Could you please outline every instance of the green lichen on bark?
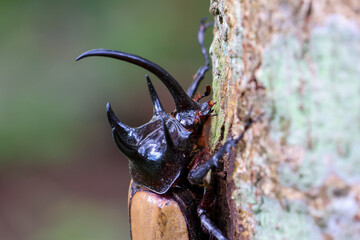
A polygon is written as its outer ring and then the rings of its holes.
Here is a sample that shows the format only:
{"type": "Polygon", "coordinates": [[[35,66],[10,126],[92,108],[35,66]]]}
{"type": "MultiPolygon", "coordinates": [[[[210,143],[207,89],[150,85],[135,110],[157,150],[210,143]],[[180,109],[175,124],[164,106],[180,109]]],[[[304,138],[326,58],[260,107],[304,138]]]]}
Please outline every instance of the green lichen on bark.
{"type": "MultiPolygon", "coordinates": [[[[244,125],[244,121],[240,122],[239,119],[246,115],[250,109],[250,105],[248,101],[244,102],[237,96],[243,94],[247,95],[252,91],[248,91],[248,80],[244,79],[242,70],[244,67],[242,58],[244,50],[240,47],[242,43],[242,37],[241,24],[233,25],[241,22],[241,15],[238,11],[234,12],[232,8],[228,8],[223,1],[212,1],[210,10],[215,16],[214,39],[210,51],[213,62],[213,98],[216,103],[215,111],[219,116],[212,121],[212,142],[215,147],[218,142],[223,143],[230,136],[237,137],[241,132],[244,125]]],[[[240,216],[241,220],[230,223],[232,229],[237,229],[241,228],[245,230],[240,232],[244,235],[251,235],[252,228],[253,224],[249,215],[252,209],[247,208],[248,204],[243,205],[240,203],[245,203],[249,201],[248,199],[240,201],[232,202],[232,189],[233,184],[229,183],[226,187],[229,196],[228,201],[229,207],[233,214],[240,216]],[[238,203],[242,206],[233,205],[238,203]]],[[[227,174],[228,182],[232,182],[233,173],[235,165],[234,162],[226,161],[224,170],[227,174]]],[[[226,233],[230,237],[236,239],[238,238],[239,231],[235,231],[226,233]]],[[[244,190],[246,185],[244,183],[239,191],[244,190]]],[[[251,195],[239,194],[243,198],[251,195]]],[[[248,183],[247,187],[251,187],[248,183]]],[[[238,5],[241,3],[234,3],[238,5]]]]}
{"type": "MultiPolygon", "coordinates": [[[[212,144],[217,143],[219,140],[224,142],[229,134],[230,124],[233,120],[236,109],[236,88],[237,82],[241,81],[241,74],[242,62],[241,57],[242,53],[242,49],[236,46],[241,43],[241,39],[230,36],[232,21],[226,13],[232,9],[227,9],[227,8],[223,1],[215,1],[210,2],[210,13],[215,14],[214,39],[210,49],[210,53],[212,58],[213,72],[213,98],[216,103],[214,107],[215,112],[219,115],[212,121],[212,144]],[[236,70],[231,66],[237,66],[236,70]],[[235,107],[230,110],[230,106],[234,106],[235,107]],[[222,111],[226,108],[229,111],[222,111]],[[225,93],[227,96],[223,97],[225,93]]],[[[241,33],[240,29],[236,29],[237,34],[241,33]]],[[[242,28],[239,24],[237,28],[242,28]]]]}
{"type": "Polygon", "coordinates": [[[227,134],[229,127],[225,122],[225,115],[224,111],[220,111],[221,100],[222,96],[222,92],[221,87],[226,75],[225,71],[226,67],[226,63],[224,60],[224,56],[226,55],[220,45],[220,41],[215,38],[212,45],[210,50],[212,59],[218,59],[213,62],[213,84],[212,82],[213,90],[213,99],[215,102],[213,109],[217,113],[217,117],[212,120],[212,128],[211,134],[212,136],[211,141],[212,146],[215,143],[220,139],[222,135],[227,134]],[[222,128],[223,124],[225,127],[224,132],[217,130],[222,128]]]}
{"type": "MultiPolygon", "coordinates": [[[[271,139],[279,144],[278,148],[284,150],[294,147],[298,150],[289,153],[288,160],[281,163],[277,168],[280,185],[298,192],[299,196],[289,200],[286,195],[282,197],[282,201],[286,200],[286,208],[282,210],[276,209],[273,205],[260,207],[266,211],[258,211],[256,219],[277,218],[277,225],[281,225],[282,231],[277,233],[260,220],[257,226],[259,240],[271,234],[272,239],[310,239],[314,232],[321,232],[336,239],[359,239],[360,224],[354,220],[359,209],[359,204],[356,199],[357,191],[354,187],[359,183],[359,168],[354,167],[360,165],[360,129],[359,125],[360,113],[360,34],[359,27],[352,22],[340,16],[330,16],[322,26],[314,27],[310,34],[309,42],[303,43],[293,36],[286,36],[278,37],[269,45],[268,49],[264,54],[262,72],[260,79],[266,85],[270,100],[269,109],[275,109],[271,123],[271,139]],[[323,201],[317,205],[309,204],[312,196],[323,201]],[[279,212],[291,212],[287,218],[277,217],[279,212]],[[336,184],[328,184],[328,180],[336,176],[336,184]],[[288,225],[289,217],[296,218],[288,225]],[[286,129],[282,126],[284,121],[288,123],[286,129]],[[300,236],[293,233],[299,231],[303,232],[300,236]],[[302,215],[310,220],[303,221],[302,215]]],[[[321,239],[320,235],[315,239],[321,239]]]]}
{"type": "Polygon", "coordinates": [[[271,198],[264,198],[261,207],[261,213],[257,214],[256,218],[257,220],[257,231],[254,239],[270,240],[281,239],[321,239],[321,234],[320,230],[316,226],[314,220],[310,217],[306,211],[306,206],[304,206],[304,203],[298,202],[293,202],[289,208],[285,212],[281,205],[275,200],[271,198]]]}
{"type": "Polygon", "coordinates": [[[350,20],[357,14],[349,13],[350,4],[334,2],[328,5],[307,1],[300,5],[297,1],[254,2],[250,1],[211,1],[210,12],[215,15],[215,35],[211,50],[213,62],[214,88],[214,99],[220,104],[215,108],[219,116],[213,122],[212,135],[214,143],[225,140],[229,134],[235,136],[242,130],[245,115],[250,103],[254,104],[258,114],[260,109],[266,113],[262,123],[254,126],[246,135],[244,143],[237,147],[237,157],[228,159],[235,167],[233,172],[228,172],[227,181],[232,181],[234,187],[231,194],[235,207],[231,209],[237,213],[237,219],[233,219],[235,231],[227,234],[235,239],[320,239],[324,238],[345,239],[360,239],[360,185],[360,162],[360,32],[359,21],[350,20]],[[249,86],[255,83],[255,89],[249,86]],[[334,11],[341,12],[334,16],[334,11]],[[329,9],[325,7],[337,5],[329,9]]]}

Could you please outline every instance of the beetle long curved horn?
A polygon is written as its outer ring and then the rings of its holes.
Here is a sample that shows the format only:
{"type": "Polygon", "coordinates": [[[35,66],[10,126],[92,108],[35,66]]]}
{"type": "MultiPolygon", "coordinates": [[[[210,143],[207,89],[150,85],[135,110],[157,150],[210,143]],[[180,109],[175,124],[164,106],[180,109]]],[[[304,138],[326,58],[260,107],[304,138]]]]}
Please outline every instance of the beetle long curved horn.
{"type": "Polygon", "coordinates": [[[150,94],[154,107],[154,116],[156,116],[162,113],[164,113],[164,110],[158,96],[154,87],[148,75],[146,74],[145,76],[147,83],[150,94]]]}
{"type": "Polygon", "coordinates": [[[119,120],[113,111],[109,102],[106,106],[107,108],[107,116],[112,129],[113,137],[115,142],[120,149],[126,155],[130,157],[131,156],[136,153],[137,148],[136,145],[137,142],[135,134],[132,128],[119,121],[119,120]]]}
{"type": "Polygon", "coordinates": [[[185,111],[191,109],[195,110],[200,109],[200,105],[191,99],[180,85],[168,72],[158,65],[148,60],[135,55],[118,51],[113,50],[101,49],[95,49],[86,52],[80,55],[76,60],[77,61],[86,57],[93,56],[100,56],[113,58],[125,61],[139,66],[143,68],[148,70],[157,76],[164,84],[168,89],[173,97],[175,102],[176,108],[179,111],[185,111]]]}

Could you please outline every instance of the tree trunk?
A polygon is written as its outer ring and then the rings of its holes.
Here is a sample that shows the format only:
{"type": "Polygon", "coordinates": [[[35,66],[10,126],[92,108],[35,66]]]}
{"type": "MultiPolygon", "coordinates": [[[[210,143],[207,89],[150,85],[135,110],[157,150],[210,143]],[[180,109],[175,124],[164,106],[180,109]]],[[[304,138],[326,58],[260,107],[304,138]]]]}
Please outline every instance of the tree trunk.
{"type": "Polygon", "coordinates": [[[242,132],[249,110],[253,105],[252,118],[264,113],[263,119],[248,130],[243,141],[224,160],[224,173],[217,173],[219,181],[218,195],[220,201],[218,223],[230,239],[360,239],[360,46],[360,6],[357,0],[297,0],[252,1],[248,0],[211,0],[210,11],[215,17],[214,38],[210,51],[213,64],[213,85],[215,110],[218,115],[212,122],[212,144],[214,150],[230,136],[236,137],[242,132]]]}

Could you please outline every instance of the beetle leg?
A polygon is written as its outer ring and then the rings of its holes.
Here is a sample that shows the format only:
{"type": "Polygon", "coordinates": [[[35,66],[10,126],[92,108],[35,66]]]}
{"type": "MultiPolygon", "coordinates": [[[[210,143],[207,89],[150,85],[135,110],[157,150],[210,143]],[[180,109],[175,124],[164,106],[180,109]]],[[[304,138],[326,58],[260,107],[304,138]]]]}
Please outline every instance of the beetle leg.
{"type": "Polygon", "coordinates": [[[207,161],[199,167],[194,169],[189,173],[188,177],[189,181],[193,184],[199,185],[201,184],[204,177],[212,167],[217,167],[219,159],[226,153],[230,152],[231,147],[236,146],[237,143],[243,138],[245,133],[250,127],[253,123],[258,121],[261,119],[262,115],[261,115],[254,120],[250,117],[250,115],[252,111],[252,107],[251,107],[248,114],[249,118],[249,119],[246,123],[243,131],[240,135],[240,136],[234,139],[230,136],[221,148],[207,161]]]}
{"type": "Polygon", "coordinates": [[[209,58],[206,47],[204,45],[204,40],[205,30],[214,24],[213,22],[209,22],[205,23],[205,22],[207,18],[203,18],[200,23],[200,28],[198,32],[198,40],[201,47],[201,50],[205,60],[205,64],[199,68],[196,74],[193,82],[189,88],[187,92],[187,94],[191,97],[193,97],[201,81],[204,77],[205,73],[209,70],[210,66],[209,58]]]}
{"type": "Polygon", "coordinates": [[[213,185],[209,185],[204,188],[204,194],[202,198],[200,203],[197,208],[197,214],[200,220],[201,225],[204,231],[208,233],[209,235],[214,237],[219,240],[223,240],[227,239],[220,230],[210,218],[208,213],[207,210],[209,210],[213,208],[216,200],[216,194],[215,196],[213,185]]]}
{"type": "Polygon", "coordinates": [[[206,211],[204,209],[200,208],[198,208],[198,215],[200,219],[202,227],[206,229],[209,234],[213,236],[218,240],[227,240],[227,239],[222,233],[215,225],[210,219],[207,215],[206,211]]]}

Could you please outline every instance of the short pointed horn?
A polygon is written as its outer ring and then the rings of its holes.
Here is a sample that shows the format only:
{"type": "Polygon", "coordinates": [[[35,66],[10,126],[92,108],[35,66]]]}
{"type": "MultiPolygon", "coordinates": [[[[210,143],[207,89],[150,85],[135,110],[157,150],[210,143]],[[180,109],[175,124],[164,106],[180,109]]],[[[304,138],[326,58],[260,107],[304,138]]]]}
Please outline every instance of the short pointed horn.
{"type": "Polygon", "coordinates": [[[76,60],[77,61],[86,57],[93,56],[100,56],[113,58],[129,62],[136,65],[148,70],[157,76],[164,84],[168,89],[173,97],[175,102],[176,108],[179,111],[185,111],[191,109],[195,110],[200,109],[200,105],[191,99],[180,85],[168,72],[158,65],[148,60],[135,55],[118,51],[113,50],[101,49],[95,49],[86,52],[80,55],[76,60]]]}
{"type": "Polygon", "coordinates": [[[136,148],[137,142],[136,137],[134,132],[133,129],[121,122],[119,120],[113,111],[109,102],[106,106],[107,108],[107,116],[112,129],[113,136],[114,140],[118,147],[126,156],[130,157],[137,153],[137,146],[136,148]]]}
{"type": "Polygon", "coordinates": [[[161,119],[164,132],[165,138],[167,145],[168,148],[173,148],[174,144],[170,133],[168,127],[167,127],[164,119],[162,117],[161,119]]]}
{"type": "Polygon", "coordinates": [[[164,110],[158,96],[154,87],[148,75],[146,73],[145,78],[146,78],[148,87],[150,94],[154,107],[154,116],[156,116],[162,113],[164,113],[164,110]]]}
{"type": "Polygon", "coordinates": [[[107,116],[110,124],[112,128],[116,128],[123,132],[127,134],[131,131],[131,128],[119,121],[119,120],[113,111],[109,102],[108,102],[106,106],[107,110],[107,116]]]}

